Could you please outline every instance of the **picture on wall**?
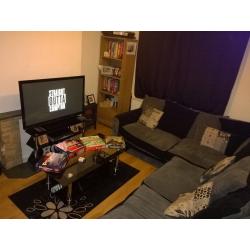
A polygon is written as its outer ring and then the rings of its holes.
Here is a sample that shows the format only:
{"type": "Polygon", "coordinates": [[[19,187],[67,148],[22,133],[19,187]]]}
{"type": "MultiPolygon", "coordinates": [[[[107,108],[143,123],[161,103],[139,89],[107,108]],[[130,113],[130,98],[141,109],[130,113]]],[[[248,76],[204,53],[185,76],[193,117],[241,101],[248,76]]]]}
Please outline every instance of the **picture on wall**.
{"type": "Polygon", "coordinates": [[[91,95],[87,95],[87,100],[88,104],[90,104],[95,103],[95,99],[94,94],[89,94],[91,95]]]}
{"type": "Polygon", "coordinates": [[[136,53],[136,43],[134,42],[127,42],[126,54],[129,55],[135,55],[136,53]]]}

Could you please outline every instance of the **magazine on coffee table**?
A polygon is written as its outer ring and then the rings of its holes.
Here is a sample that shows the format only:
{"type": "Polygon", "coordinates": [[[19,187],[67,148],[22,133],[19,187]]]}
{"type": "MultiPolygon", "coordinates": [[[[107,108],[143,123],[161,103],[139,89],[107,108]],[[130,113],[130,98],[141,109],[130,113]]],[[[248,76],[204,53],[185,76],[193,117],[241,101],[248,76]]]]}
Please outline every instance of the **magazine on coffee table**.
{"type": "Polygon", "coordinates": [[[108,148],[120,149],[124,149],[126,146],[125,142],[122,136],[106,136],[105,138],[105,142],[108,148]]]}
{"type": "Polygon", "coordinates": [[[84,146],[80,141],[73,139],[68,139],[70,140],[66,140],[59,143],[55,145],[58,148],[64,151],[64,152],[68,152],[72,153],[84,148],[84,146]]]}
{"type": "Polygon", "coordinates": [[[58,173],[62,171],[66,166],[68,161],[68,157],[64,154],[59,153],[49,152],[50,153],[46,153],[37,164],[37,167],[42,170],[46,172],[53,172],[58,173]]]}
{"type": "Polygon", "coordinates": [[[106,145],[103,139],[100,137],[96,135],[97,136],[88,136],[82,137],[80,138],[81,142],[84,146],[85,147],[85,151],[93,151],[102,149],[106,147],[106,145]]]}

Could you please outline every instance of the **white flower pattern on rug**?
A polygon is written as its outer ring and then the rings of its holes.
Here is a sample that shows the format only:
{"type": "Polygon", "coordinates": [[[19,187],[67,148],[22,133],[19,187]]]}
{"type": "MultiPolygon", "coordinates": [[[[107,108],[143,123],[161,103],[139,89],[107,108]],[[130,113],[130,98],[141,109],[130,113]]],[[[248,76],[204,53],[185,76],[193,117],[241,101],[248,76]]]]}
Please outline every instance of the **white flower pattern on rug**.
{"type": "Polygon", "coordinates": [[[62,219],[66,219],[68,217],[67,214],[68,213],[69,213],[74,209],[70,206],[64,206],[65,204],[61,201],[57,204],[54,203],[50,201],[46,203],[47,210],[41,213],[41,217],[43,218],[50,217],[52,219],[58,219],[58,218],[62,219]]]}
{"type": "Polygon", "coordinates": [[[35,199],[33,202],[33,207],[29,207],[25,210],[30,213],[37,212],[41,212],[40,216],[42,217],[40,218],[57,219],[78,219],[82,218],[87,209],[94,206],[94,204],[93,203],[89,203],[85,204],[86,196],[82,196],[79,201],[80,202],[74,201],[72,202],[71,206],[65,205],[64,201],[58,200],[55,196],[53,201],[49,201],[44,205],[41,200],[35,199]]]}

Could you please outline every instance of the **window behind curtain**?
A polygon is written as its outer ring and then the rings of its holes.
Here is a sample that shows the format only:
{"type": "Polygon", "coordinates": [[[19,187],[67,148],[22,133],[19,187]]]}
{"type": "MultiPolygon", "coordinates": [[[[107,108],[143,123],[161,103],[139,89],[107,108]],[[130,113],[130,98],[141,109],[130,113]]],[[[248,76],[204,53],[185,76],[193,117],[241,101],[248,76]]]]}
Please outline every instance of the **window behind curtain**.
{"type": "Polygon", "coordinates": [[[249,32],[179,32],[140,32],[139,46],[138,50],[136,71],[135,92],[136,97],[143,98],[146,94],[153,96],[172,100],[184,105],[207,112],[218,114],[223,114],[226,106],[242,60],[245,51],[249,36],[249,32]]]}

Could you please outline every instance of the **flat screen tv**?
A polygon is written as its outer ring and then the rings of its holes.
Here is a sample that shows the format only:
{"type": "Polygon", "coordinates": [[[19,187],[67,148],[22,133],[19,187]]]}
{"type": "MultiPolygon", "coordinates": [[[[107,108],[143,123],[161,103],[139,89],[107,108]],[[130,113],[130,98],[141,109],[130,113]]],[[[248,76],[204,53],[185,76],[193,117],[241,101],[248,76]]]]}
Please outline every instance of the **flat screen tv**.
{"type": "Polygon", "coordinates": [[[23,123],[24,130],[25,129],[33,128],[37,126],[41,126],[45,124],[56,122],[59,120],[66,119],[77,115],[83,113],[84,105],[85,76],[73,76],[71,77],[51,78],[47,79],[27,80],[19,81],[19,87],[21,107],[23,123]]]}

